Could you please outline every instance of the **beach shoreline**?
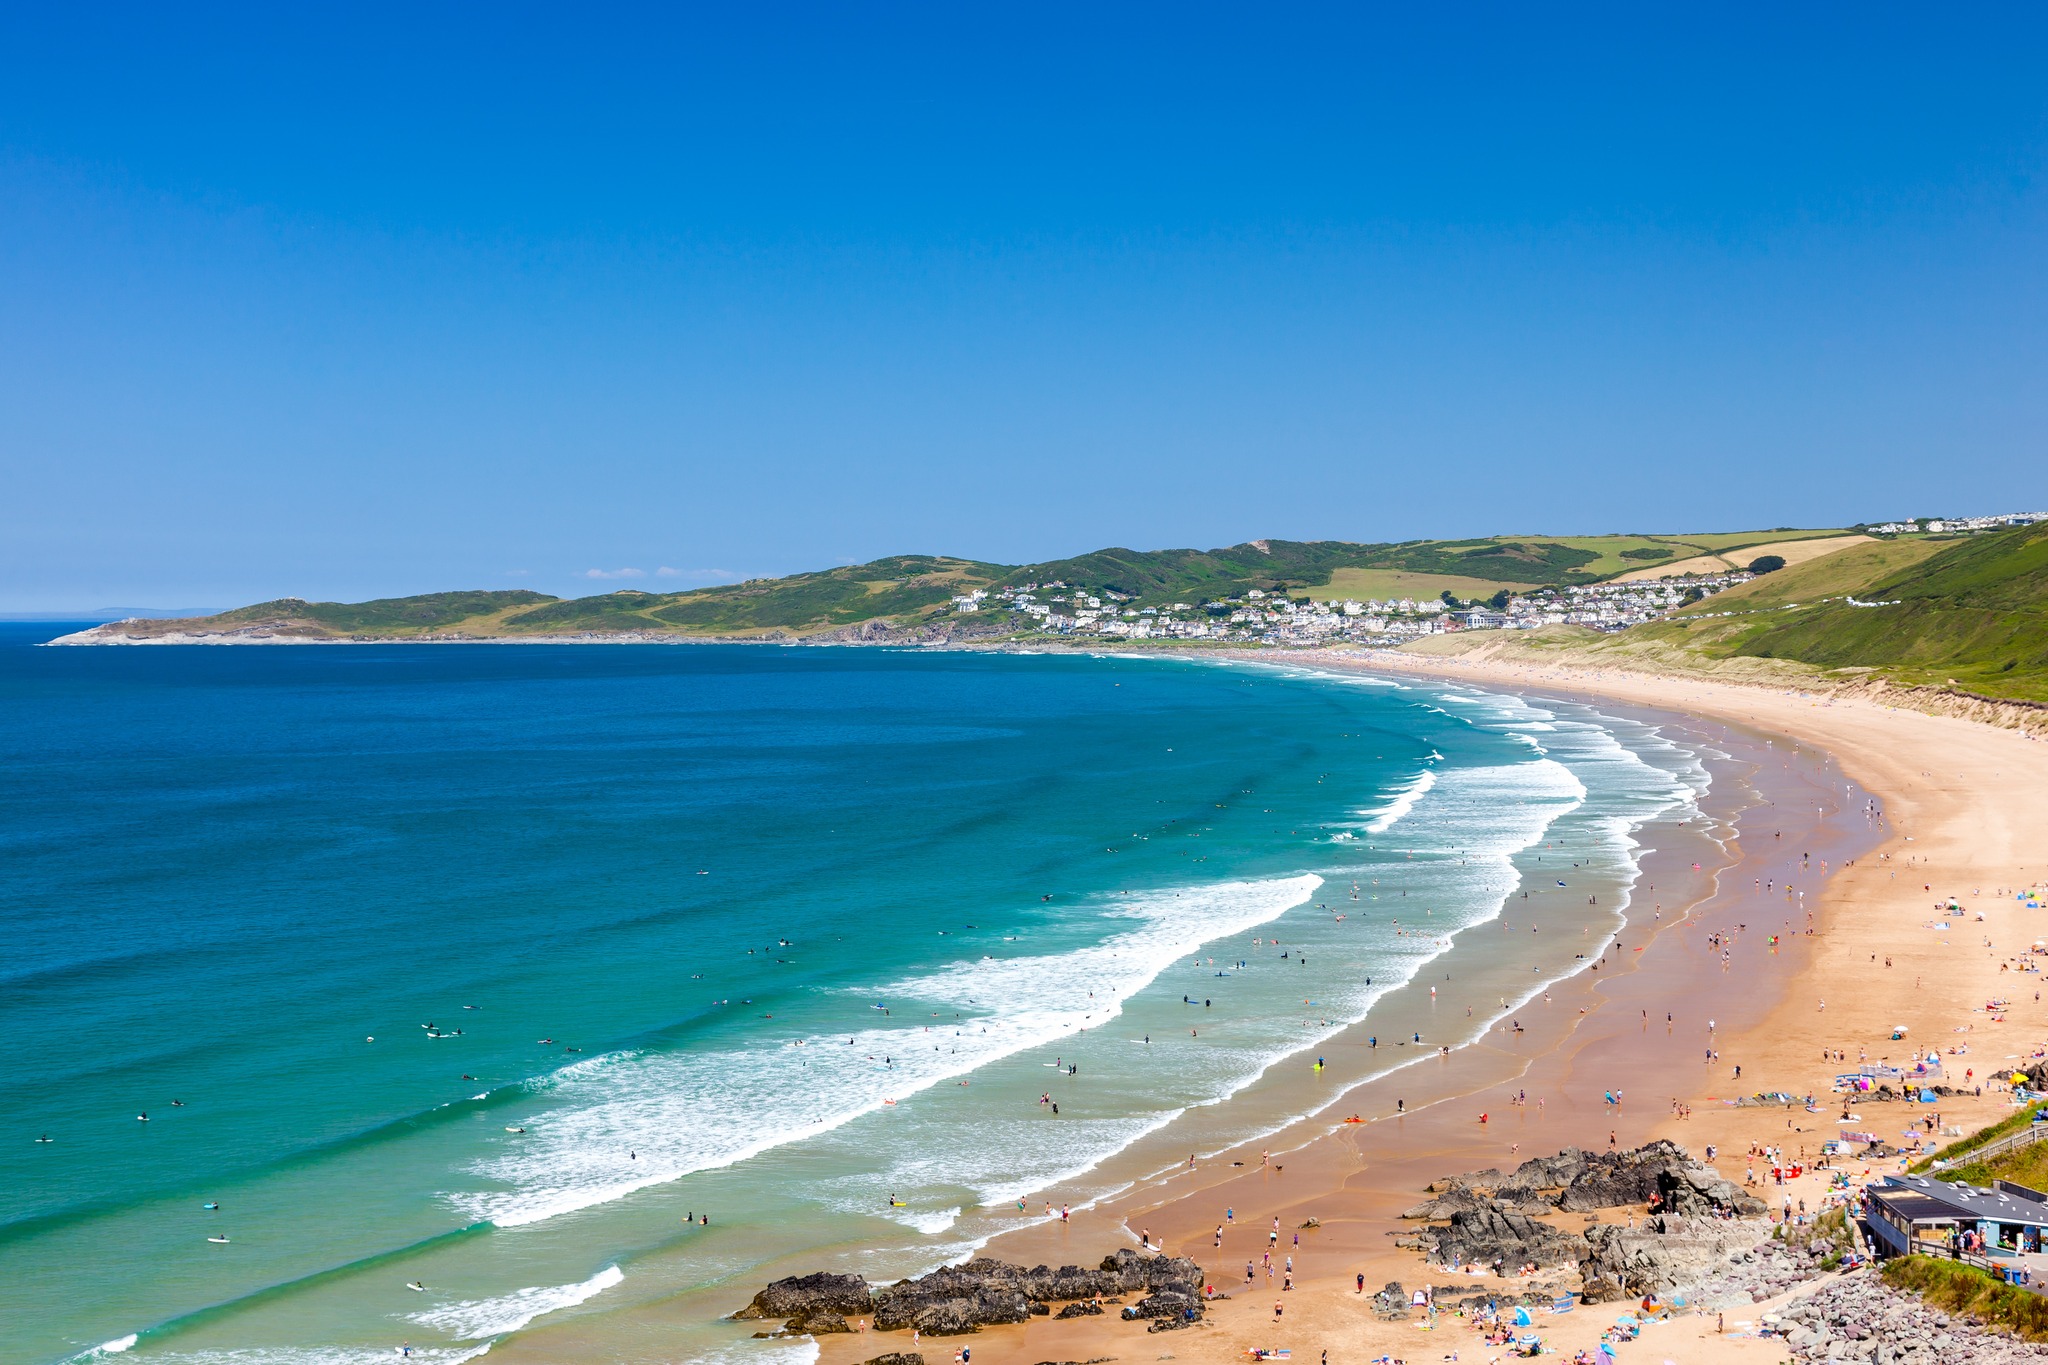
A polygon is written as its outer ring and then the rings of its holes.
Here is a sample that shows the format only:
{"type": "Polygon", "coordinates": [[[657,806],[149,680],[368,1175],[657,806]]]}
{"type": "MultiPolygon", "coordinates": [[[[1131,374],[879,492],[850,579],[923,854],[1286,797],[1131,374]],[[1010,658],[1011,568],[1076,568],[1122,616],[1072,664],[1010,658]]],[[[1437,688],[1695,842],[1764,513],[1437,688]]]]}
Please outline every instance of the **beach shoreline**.
{"type": "MultiPolygon", "coordinates": [[[[2033,934],[1996,890],[2042,880],[2026,851],[2048,828],[2039,790],[2048,756],[2021,732],[1877,704],[1704,680],[1428,658],[1405,660],[1303,651],[1285,656],[1288,663],[1455,681],[1522,695],[1635,706],[1790,741],[1796,752],[1875,796],[1885,820],[1847,867],[1834,860],[1811,905],[1816,932],[1770,993],[1748,993],[1748,1018],[1719,1017],[1712,1045],[1745,1067],[1742,1086],[1828,1096],[1827,1081],[1846,1065],[1822,1060],[1823,1049],[1899,1060],[1908,1044],[1889,1044],[1890,1022],[1905,1023],[1911,1047],[1950,1047],[1998,985],[2006,950],[2033,934]],[[1992,947],[1932,943],[1920,925],[1936,891],[1983,906],[1992,947]]],[[[1354,1279],[1442,1280],[1445,1272],[1364,1236],[1341,1246],[1323,1233],[1351,1221],[1376,1234],[1431,1179],[1482,1164],[1457,1137],[1475,1118],[1461,1113],[1455,1123],[1402,1120],[1429,1154],[1377,1161],[1368,1154],[1375,1124],[1317,1139],[1286,1159],[1285,1200],[1254,1192],[1243,1175],[1186,1195],[1136,1190],[1066,1227],[1006,1234],[985,1253],[1023,1262],[1095,1259],[1141,1226],[1169,1251],[1199,1260],[1219,1288],[1234,1289],[1231,1246],[1217,1253],[1210,1230],[1222,1201],[1290,1227],[1314,1216],[1321,1223],[1287,1306],[1285,1341],[1305,1356],[1321,1346],[1418,1351],[1412,1327],[1374,1321],[1354,1279]]],[[[1519,1156],[1670,1138],[1699,1153],[1714,1144],[1724,1173],[1742,1179],[1749,1144],[1772,1139],[1812,1147],[1835,1133],[1826,1113],[1767,1118],[1723,1103],[1732,1081],[1721,1067],[1675,1071],[1650,1105],[1548,1105],[1543,1135],[1520,1142],[1519,1156]]],[[[1689,940],[1714,932],[1712,896],[1645,947],[1639,969],[1599,983],[1614,993],[1544,1056],[1565,1096],[1574,1073],[1621,1064],[1630,1050],[1624,1012],[1672,998],[1689,940]]],[[[1086,1358],[1135,1350],[1134,1324],[1086,1319],[984,1330],[970,1341],[986,1361],[1086,1358]]],[[[1215,1307],[1199,1339],[1172,1339],[1220,1357],[1277,1341],[1266,1295],[1257,1292],[1215,1307]]],[[[1985,1053],[1955,1066],[1977,1081],[2010,1053],[2032,1050],[2040,1031],[2016,1024],[1985,1053]]],[[[1775,1359],[1782,1353],[1753,1338],[1688,1341],[1688,1358],[1775,1359]]],[[[1977,1127],[2005,1112],[2004,1098],[1988,1090],[1984,1098],[1943,1102],[1942,1122],[1977,1127]]],[[[818,1341],[824,1365],[861,1360],[896,1343],[876,1336],[818,1341]]],[[[1777,848],[1739,850],[1723,876],[1735,883],[1780,859],[1777,848]]],[[[1569,1325],[1591,1341],[1606,1318],[1591,1312],[1569,1325]]],[[[1818,1189],[1795,1184],[1780,1198],[1817,1199],[1818,1189]]],[[[1868,1121],[1889,1131],[1907,1111],[1892,1105],[1893,1115],[1868,1121]]],[[[956,1348],[946,1339],[927,1343],[939,1360],[956,1348]]]]}

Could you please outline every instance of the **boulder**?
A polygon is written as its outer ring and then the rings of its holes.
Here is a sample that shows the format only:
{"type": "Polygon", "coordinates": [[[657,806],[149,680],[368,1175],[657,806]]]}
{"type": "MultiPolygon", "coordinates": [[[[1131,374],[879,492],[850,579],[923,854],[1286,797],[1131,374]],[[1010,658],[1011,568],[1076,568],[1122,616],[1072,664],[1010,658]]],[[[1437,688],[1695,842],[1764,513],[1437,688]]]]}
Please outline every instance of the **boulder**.
{"type": "Polygon", "coordinates": [[[1524,1201],[1551,1191],[1561,1191],[1581,1175],[1586,1167],[1586,1154],[1577,1148],[1568,1148],[1554,1156],[1536,1157],[1522,1163],[1515,1172],[1497,1185],[1493,1193],[1503,1199],[1524,1201]]]}
{"type": "Polygon", "coordinates": [[[1584,1158],[1584,1167],[1567,1183],[1558,1199],[1558,1206],[1570,1212],[1637,1205],[1646,1206],[1658,1192],[1660,1176],[1679,1173],[1693,1164],[1688,1154],[1672,1142],[1659,1140],[1637,1149],[1595,1154],[1584,1158]]]}
{"type": "Polygon", "coordinates": [[[873,1320],[879,1331],[913,1327],[938,1335],[972,1332],[980,1326],[1017,1323],[1046,1312],[1047,1301],[1078,1300],[1129,1293],[1179,1293],[1199,1299],[1202,1269],[1188,1258],[1147,1257],[1127,1247],[1108,1257],[1092,1272],[1073,1266],[1024,1268],[990,1258],[980,1258],[893,1285],[876,1295],[873,1320]]]}
{"type": "Polygon", "coordinates": [[[1203,1312],[1203,1303],[1199,1293],[1188,1293],[1169,1288],[1151,1294],[1123,1310],[1123,1317],[1135,1319],[1199,1319],[1203,1312]]]}
{"type": "Polygon", "coordinates": [[[1687,1163],[1678,1169],[1658,1172],[1656,1206],[1661,1213],[1693,1218],[1722,1214],[1746,1218],[1767,1216],[1768,1209],[1764,1202],[1707,1167],[1687,1163]]]}
{"type": "Polygon", "coordinates": [[[773,1282],[755,1296],[751,1303],[731,1316],[738,1319],[797,1318],[825,1312],[864,1315],[872,1309],[872,1292],[861,1276],[820,1272],[805,1276],[791,1277],[773,1282]]]}
{"type": "Polygon", "coordinates": [[[1447,1227],[1435,1230],[1433,1259],[1440,1264],[1474,1264],[1513,1267],[1531,1263],[1541,1267],[1576,1264],[1586,1256],[1586,1239],[1576,1234],[1564,1232],[1522,1214],[1503,1209],[1490,1202],[1481,1208],[1453,1214],[1447,1227]]]}
{"type": "Polygon", "coordinates": [[[853,1328],[842,1314],[828,1310],[823,1310],[803,1317],[790,1319],[785,1325],[785,1331],[814,1335],[852,1332],[853,1328]]]}
{"type": "Polygon", "coordinates": [[[1099,1304],[1091,1300],[1082,1300],[1067,1304],[1055,1316],[1059,1321],[1084,1316],[1102,1315],[1103,1309],[1099,1304]]]}
{"type": "MultiPolygon", "coordinates": [[[[1660,1214],[1633,1228],[1605,1224],[1588,1229],[1584,1239],[1588,1249],[1579,1266],[1585,1300],[1594,1303],[1640,1298],[1702,1283],[1716,1266],[1742,1254],[1756,1239],[1757,1225],[1715,1218],[1689,1220],[1660,1214]]],[[[1801,1277],[1787,1268],[1787,1282],[1801,1277]]]]}
{"type": "Polygon", "coordinates": [[[889,1352],[870,1358],[860,1365],[925,1365],[925,1357],[919,1352],[889,1352]]]}
{"type": "Polygon", "coordinates": [[[1444,1220],[1459,1212],[1473,1212],[1489,1206],[1492,1201],[1459,1179],[1454,1179],[1432,1198],[1405,1211],[1399,1216],[1405,1220],[1444,1220]]]}

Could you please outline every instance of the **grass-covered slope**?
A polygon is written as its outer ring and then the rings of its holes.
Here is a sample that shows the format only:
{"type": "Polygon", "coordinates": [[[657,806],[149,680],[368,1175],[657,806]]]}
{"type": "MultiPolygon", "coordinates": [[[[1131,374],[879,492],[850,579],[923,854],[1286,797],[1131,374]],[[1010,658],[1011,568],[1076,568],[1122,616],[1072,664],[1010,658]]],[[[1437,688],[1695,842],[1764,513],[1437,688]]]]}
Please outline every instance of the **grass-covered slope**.
{"type": "Polygon", "coordinates": [[[510,609],[557,601],[548,595],[529,591],[458,591],[374,600],[358,603],[313,603],[293,598],[279,599],[229,611],[203,620],[223,628],[279,621],[303,623],[339,634],[404,634],[450,628],[498,615],[510,609]]]}
{"type": "Polygon", "coordinates": [[[1788,658],[1830,669],[1850,667],[1883,669],[1904,681],[1953,685],[1988,695],[2048,701],[2048,524],[2015,528],[1953,543],[1920,561],[1877,580],[1855,594],[1859,600],[1885,604],[1861,607],[1841,598],[1790,612],[1744,635],[1729,653],[1758,658],[1788,658]]]}
{"type": "Polygon", "coordinates": [[[1508,635],[1446,636],[1413,647],[1422,652],[1483,654],[1611,666],[1710,672],[1739,679],[1879,679],[1910,686],[1930,686],[2009,700],[2048,702],[2048,523],[1950,540],[1866,542],[1750,581],[1656,621],[1610,636],[1559,629],[1508,635]]]}
{"type": "Polygon", "coordinates": [[[900,621],[943,614],[951,597],[990,585],[1006,570],[1004,566],[936,556],[898,556],[851,567],[679,594],[651,615],[671,627],[723,632],[844,626],[880,617],[900,621]]]}
{"type": "Polygon", "coordinates": [[[1696,553],[1693,542],[1633,536],[1563,537],[1511,536],[1452,541],[1414,541],[1390,544],[1261,540],[1220,549],[1144,551],[1115,548],[1023,567],[1002,580],[1010,584],[1057,582],[1116,591],[1149,605],[1232,596],[1254,588],[1265,591],[1348,595],[1361,583],[1386,586],[1387,593],[1420,575],[1429,580],[1520,587],[1590,582],[1642,566],[1649,558],[1696,553]]]}
{"type": "MultiPolygon", "coordinates": [[[[281,599],[198,620],[165,623],[125,622],[107,632],[133,638],[179,634],[261,633],[308,638],[508,637],[634,632],[723,637],[819,634],[871,622],[920,627],[953,615],[949,598],[979,588],[1059,583],[1075,589],[1115,592],[1143,607],[1236,597],[1251,589],[1312,595],[1433,597],[1447,586],[1463,597],[1489,596],[1494,589],[1586,583],[1724,543],[1805,534],[1780,531],[1707,535],[1554,537],[1537,535],[1387,544],[1261,540],[1218,549],[1138,551],[1118,547],[1034,565],[1009,566],[944,556],[897,555],[864,564],[672,593],[629,590],[567,600],[532,592],[456,592],[347,604],[281,599]]],[[[990,610],[950,627],[984,633],[1028,626],[1024,618],[990,610]]]]}
{"type": "Polygon", "coordinates": [[[1866,595],[1872,586],[1942,551],[1948,543],[1934,540],[1868,541],[1741,583],[1680,612],[1680,617],[1739,610],[1775,609],[1796,603],[1813,603],[1847,594],[1866,595]]]}

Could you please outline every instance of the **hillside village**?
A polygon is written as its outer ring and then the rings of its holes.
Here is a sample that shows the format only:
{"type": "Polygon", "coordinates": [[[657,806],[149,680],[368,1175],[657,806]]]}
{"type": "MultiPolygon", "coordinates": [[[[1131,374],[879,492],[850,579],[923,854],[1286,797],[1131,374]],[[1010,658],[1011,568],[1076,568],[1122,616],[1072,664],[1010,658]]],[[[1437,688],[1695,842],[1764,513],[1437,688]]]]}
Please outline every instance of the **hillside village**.
{"type": "Polygon", "coordinates": [[[1644,582],[1613,582],[1540,588],[1522,593],[1501,592],[1485,603],[1455,604],[1445,598],[1372,600],[1295,598],[1258,589],[1201,603],[1177,602],[1161,607],[1134,605],[1134,598],[1114,591],[1083,589],[1063,582],[1029,583],[1014,588],[978,589],[951,599],[956,614],[1004,611],[1016,616],[1018,629],[1046,635],[1130,640],[1179,639],[1275,645],[1318,645],[1346,641],[1394,644],[1416,637],[1468,630],[1527,629],[1568,623],[1610,633],[1661,617],[1676,608],[1754,577],[1747,571],[1686,575],[1644,582]]]}

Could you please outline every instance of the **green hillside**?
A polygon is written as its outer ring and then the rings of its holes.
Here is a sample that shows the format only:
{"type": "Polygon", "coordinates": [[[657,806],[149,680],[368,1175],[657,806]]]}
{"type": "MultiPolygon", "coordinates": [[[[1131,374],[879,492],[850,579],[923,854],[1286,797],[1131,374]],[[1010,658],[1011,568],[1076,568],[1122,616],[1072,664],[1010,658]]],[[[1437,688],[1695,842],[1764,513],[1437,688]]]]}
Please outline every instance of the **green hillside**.
{"type": "Polygon", "coordinates": [[[1950,540],[1900,540],[1862,544],[1762,577],[1686,608],[1667,620],[1637,627],[1598,646],[1600,652],[1616,655],[1659,645],[1677,647],[1701,660],[1780,659],[1858,675],[1877,674],[1905,684],[1951,686],[1986,696],[2048,701],[2048,523],[1950,540]]]}
{"type": "Polygon", "coordinates": [[[1918,539],[1867,542],[1739,584],[1680,612],[1682,616],[1784,607],[1794,603],[1815,603],[1826,598],[1867,592],[1873,585],[1945,549],[1947,542],[1918,539]]]}
{"type": "MultiPolygon", "coordinates": [[[[1132,611],[1240,598],[1249,591],[1318,597],[1416,596],[1432,598],[1446,588],[1462,598],[1486,598],[1497,590],[1594,583],[1645,566],[1674,563],[1717,549],[1837,534],[1782,530],[1678,535],[1514,536],[1375,544],[1334,541],[1259,540],[1217,549],[1105,550],[1031,565],[1011,566],[944,556],[902,554],[863,564],[671,593],[626,590],[568,600],[528,591],[439,593],[350,604],[281,599],[194,621],[121,624],[120,633],[133,636],[240,631],[309,638],[505,637],[626,633],[728,638],[813,636],[857,626],[936,629],[987,636],[1034,629],[1031,619],[992,600],[978,613],[957,615],[950,599],[973,590],[1057,584],[1091,593],[1111,593],[1132,611]]],[[[1773,577],[1771,584],[1824,595],[1879,569],[1905,566],[1927,543],[1900,541],[1862,547],[1868,562],[1831,555],[1773,577]],[[1810,577],[1823,564],[1835,566],[1835,577],[1810,577]]],[[[1697,644],[1719,644],[1762,628],[1756,621],[1734,629],[1724,622],[1706,630],[1697,644]]]]}
{"type": "Polygon", "coordinates": [[[1356,571],[1428,576],[1498,585],[1535,586],[1591,582],[1655,561],[1622,557],[1632,551],[1691,555],[1699,551],[1688,541],[1674,539],[1667,545],[1635,536],[1569,537],[1518,536],[1448,541],[1416,541],[1388,544],[1263,540],[1207,551],[1179,549],[1147,552],[1118,548],[1027,566],[1006,575],[1004,585],[1056,582],[1116,591],[1147,605],[1233,596],[1255,588],[1266,592],[1341,593],[1356,571]]]}
{"type": "Polygon", "coordinates": [[[509,609],[557,601],[548,595],[529,591],[460,591],[373,600],[355,604],[311,603],[295,598],[279,599],[225,612],[204,620],[222,627],[285,620],[305,622],[341,634],[409,634],[451,628],[501,614],[509,609]]]}
{"type": "Polygon", "coordinates": [[[1790,658],[1828,668],[1884,668],[1905,681],[1955,685],[1988,695],[2048,700],[2048,524],[2014,528],[1953,543],[1920,562],[1873,583],[1857,597],[1887,605],[1860,607],[1838,599],[1792,613],[1744,637],[1732,653],[1759,658],[1790,658]]]}

